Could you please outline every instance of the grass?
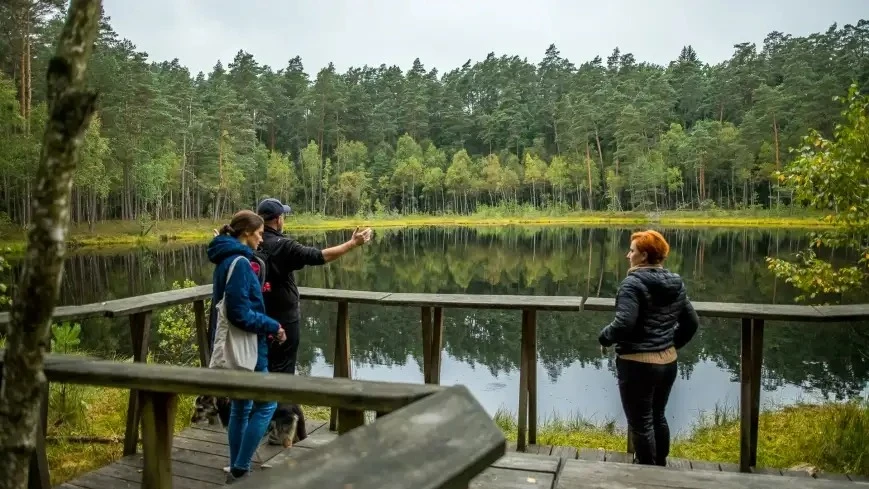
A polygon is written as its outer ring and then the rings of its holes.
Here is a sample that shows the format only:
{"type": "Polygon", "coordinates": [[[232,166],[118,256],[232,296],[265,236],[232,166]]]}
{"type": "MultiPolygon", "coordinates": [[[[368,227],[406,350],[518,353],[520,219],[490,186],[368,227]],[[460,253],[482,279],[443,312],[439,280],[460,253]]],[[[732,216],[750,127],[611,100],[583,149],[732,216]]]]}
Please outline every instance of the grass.
{"type": "MultiPolygon", "coordinates": [[[[654,213],[622,212],[564,212],[556,210],[522,208],[512,211],[486,207],[472,215],[445,214],[441,215],[405,215],[386,213],[364,216],[335,217],[309,214],[294,215],[287,219],[287,228],[295,232],[351,229],[356,226],[367,226],[381,228],[443,226],[564,225],[658,225],[672,227],[718,227],[815,228],[828,227],[819,214],[796,209],[728,211],[721,210],[699,211],[673,211],[654,213]]],[[[139,221],[109,221],[97,223],[92,230],[85,224],[74,224],[70,226],[69,241],[70,247],[105,247],[160,242],[191,242],[208,240],[217,224],[211,220],[181,221],[159,221],[145,234],[139,221]]],[[[7,224],[0,229],[0,247],[9,248],[13,252],[21,252],[26,244],[25,231],[7,224]]]]}
{"type": "MultiPolygon", "coordinates": [[[[759,419],[758,467],[787,468],[813,466],[823,472],[869,476],[869,402],[856,401],[847,403],[829,403],[818,405],[804,404],[763,411],[759,419]]],[[[739,421],[735,411],[717,408],[714,412],[701,416],[690,433],[675,434],[670,456],[681,458],[738,464],[739,456],[739,421]]],[[[543,421],[538,428],[538,444],[596,448],[624,451],[626,447],[626,433],[616,427],[612,421],[593,423],[576,416],[565,419],[554,417],[543,421]]],[[[494,419],[510,440],[515,440],[517,435],[516,420],[507,410],[498,410],[494,419]]]]}

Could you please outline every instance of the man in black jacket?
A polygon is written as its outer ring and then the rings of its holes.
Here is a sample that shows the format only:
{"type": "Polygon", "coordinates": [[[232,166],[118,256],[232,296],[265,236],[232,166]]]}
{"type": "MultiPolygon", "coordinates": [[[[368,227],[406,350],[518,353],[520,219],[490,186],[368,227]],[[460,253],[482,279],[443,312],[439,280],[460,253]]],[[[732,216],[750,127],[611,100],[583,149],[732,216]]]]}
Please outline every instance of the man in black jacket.
{"type": "Polygon", "coordinates": [[[352,250],[368,242],[371,238],[372,232],[370,228],[354,230],[351,239],[340,245],[323,249],[306,246],[283,234],[284,216],[292,211],[290,207],[273,198],[266,198],[257,206],[257,213],[266,221],[261,250],[269,256],[269,269],[267,273],[270,290],[264,294],[267,315],[280,322],[287,334],[287,340],[283,344],[271,343],[269,351],[269,372],[295,373],[300,333],[300,319],[299,294],[295,279],[294,272],[308,266],[318,266],[335,260],[352,250]]]}
{"type": "MultiPolygon", "coordinates": [[[[282,344],[272,340],[269,344],[268,361],[268,371],[295,374],[300,335],[300,318],[299,295],[294,272],[308,266],[319,266],[335,260],[351,250],[368,242],[372,233],[370,227],[363,230],[355,229],[350,240],[338,246],[322,249],[306,246],[283,234],[284,216],[292,211],[290,207],[273,198],[266,198],[258,205],[257,212],[265,221],[263,239],[260,250],[268,256],[268,268],[266,278],[269,285],[264,294],[267,315],[277,320],[284,328],[287,338],[282,344]]],[[[293,404],[280,404],[275,413],[269,435],[269,444],[289,446],[294,438],[303,440],[306,436],[304,416],[299,407],[293,404]]]]}

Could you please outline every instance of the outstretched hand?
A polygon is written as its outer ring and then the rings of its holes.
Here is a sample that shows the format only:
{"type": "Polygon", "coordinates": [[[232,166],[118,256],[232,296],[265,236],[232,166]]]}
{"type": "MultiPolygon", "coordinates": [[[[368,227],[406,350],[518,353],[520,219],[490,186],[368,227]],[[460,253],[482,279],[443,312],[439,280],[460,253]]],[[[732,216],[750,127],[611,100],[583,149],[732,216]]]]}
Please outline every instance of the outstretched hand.
{"type": "Polygon", "coordinates": [[[217,229],[213,229],[213,233],[214,237],[217,237],[219,235],[219,231],[217,229]]]}
{"type": "Polygon", "coordinates": [[[372,236],[372,229],[369,227],[361,231],[360,232],[359,227],[356,227],[351,238],[356,246],[360,246],[364,244],[369,242],[372,236]]]}

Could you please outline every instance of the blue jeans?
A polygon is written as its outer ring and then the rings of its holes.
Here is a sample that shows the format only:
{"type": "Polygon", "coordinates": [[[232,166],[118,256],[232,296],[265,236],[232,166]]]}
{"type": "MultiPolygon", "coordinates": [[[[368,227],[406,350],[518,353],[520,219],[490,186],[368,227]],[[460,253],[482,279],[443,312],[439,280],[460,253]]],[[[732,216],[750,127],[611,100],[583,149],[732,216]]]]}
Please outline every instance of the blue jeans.
{"type": "Polygon", "coordinates": [[[251,461],[255,452],[267,431],[273,414],[277,407],[277,403],[273,401],[267,402],[257,402],[250,400],[232,400],[228,430],[230,454],[230,468],[246,471],[250,470],[251,461]]]}

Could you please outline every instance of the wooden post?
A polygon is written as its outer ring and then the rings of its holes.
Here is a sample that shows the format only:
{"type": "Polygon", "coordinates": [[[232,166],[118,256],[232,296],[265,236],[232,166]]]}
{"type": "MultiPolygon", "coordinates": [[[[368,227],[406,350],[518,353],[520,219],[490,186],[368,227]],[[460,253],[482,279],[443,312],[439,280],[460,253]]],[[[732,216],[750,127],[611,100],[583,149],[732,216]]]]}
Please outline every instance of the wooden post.
{"type": "Polygon", "coordinates": [[[423,361],[423,371],[424,383],[428,384],[432,382],[430,377],[432,353],[431,350],[432,326],[432,322],[431,307],[425,306],[421,308],[421,326],[423,361]]]}
{"type": "MultiPolygon", "coordinates": [[[[342,301],[338,303],[338,310],[336,326],[336,336],[334,352],[333,369],[333,377],[338,378],[350,378],[351,376],[349,337],[349,306],[348,302],[342,301]]],[[[330,430],[334,431],[340,428],[340,419],[341,412],[336,408],[332,408],[330,418],[330,430]]]]}
{"type": "Polygon", "coordinates": [[[537,422],[538,420],[537,409],[537,331],[536,310],[532,309],[527,311],[527,330],[528,340],[525,344],[527,345],[528,351],[526,355],[526,366],[528,370],[527,378],[528,400],[528,442],[533,445],[537,443],[537,422]]]}
{"type": "Polygon", "coordinates": [[[531,311],[522,309],[522,321],[519,368],[520,369],[519,388],[519,399],[517,432],[517,451],[522,452],[526,450],[527,446],[526,433],[528,418],[528,349],[527,344],[529,340],[526,326],[530,312],[531,311]]]}
{"type": "MultiPolygon", "coordinates": [[[[144,311],[130,316],[130,329],[133,348],[133,362],[146,362],[147,358],[152,311],[144,311]]],[[[135,454],[137,450],[139,431],[139,422],[141,414],[138,391],[131,390],[129,398],[123,452],[124,456],[135,454]]]]}
{"type": "Polygon", "coordinates": [[[750,465],[752,448],[751,443],[751,416],[753,403],[752,398],[752,386],[751,379],[753,370],[752,363],[752,319],[742,318],[741,341],[740,384],[740,455],[739,462],[740,472],[750,472],[750,465]]]}
{"type": "Polygon", "coordinates": [[[200,366],[204,368],[208,367],[210,360],[210,340],[208,332],[208,327],[206,322],[205,307],[205,300],[200,300],[193,303],[195,319],[195,324],[199,354],[200,366]]]}
{"type": "Polygon", "coordinates": [[[142,489],[165,489],[172,488],[171,454],[177,403],[177,394],[145,391],[140,393],[142,417],[142,432],[144,461],[142,476],[142,489]]]}
{"type": "Polygon", "coordinates": [[[440,307],[435,307],[433,321],[431,325],[431,341],[429,351],[430,356],[429,383],[439,385],[440,381],[442,352],[443,334],[444,323],[443,314],[443,309],[440,307]]]}
{"type": "Polygon", "coordinates": [[[763,347],[764,321],[761,319],[752,319],[752,333],[751,346],[752,356],[751,365],[752,369],[751,376],[751,388],[752,402],[751,407],[750,446],[751,448],[749,465],[756,468],[757,460],[757,448],[760,402],[761,371],[763,360],[763,347]]]}

